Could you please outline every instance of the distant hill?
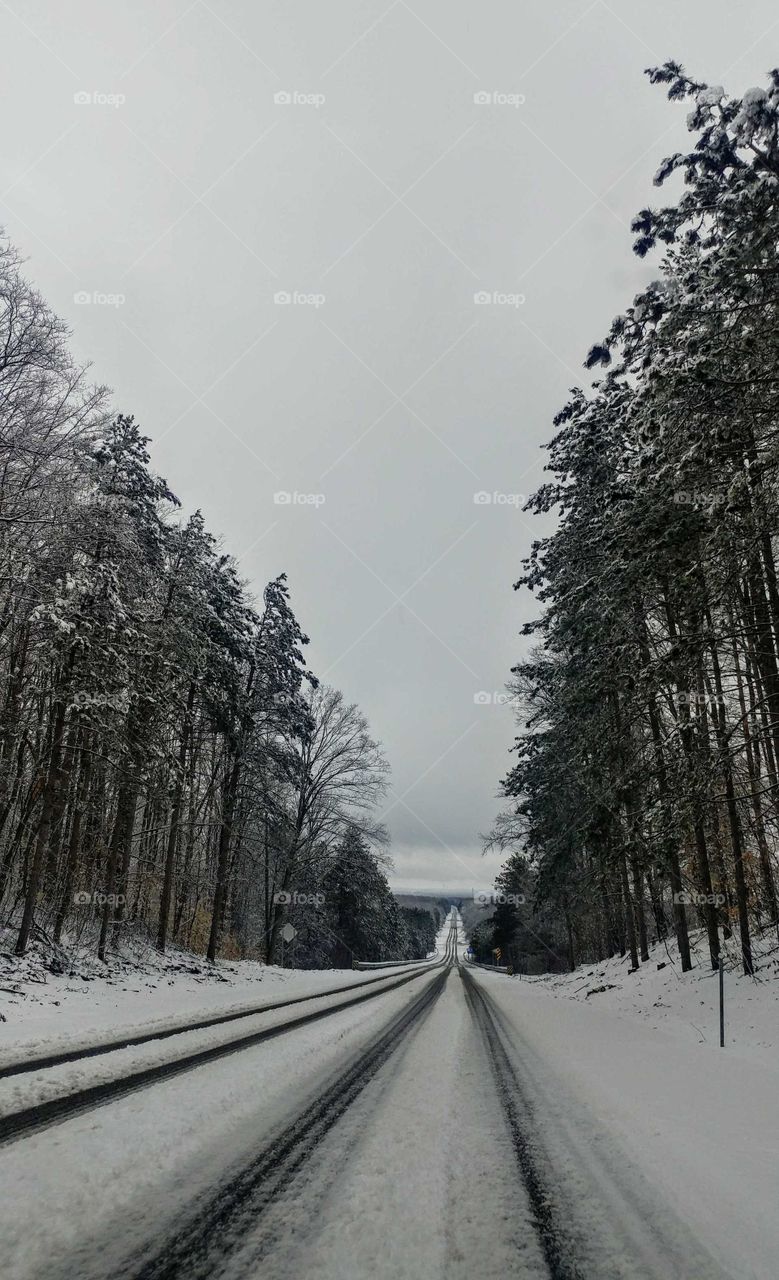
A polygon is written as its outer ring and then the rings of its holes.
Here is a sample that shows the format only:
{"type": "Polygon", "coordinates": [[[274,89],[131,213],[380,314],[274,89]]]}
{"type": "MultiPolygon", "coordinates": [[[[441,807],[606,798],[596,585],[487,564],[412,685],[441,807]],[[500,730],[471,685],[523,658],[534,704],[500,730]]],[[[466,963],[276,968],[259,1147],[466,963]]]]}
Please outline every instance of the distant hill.
{"type": "Polygon", "coordinates": [[[460,912],[467,933],[478,923],[491,915],[494,908],[474,901],[471,894],[459,896],[453,893],[450,897],[431,895],[395,892],[394,896],[402,907],[416,907],[429,911],[442,921],[452,905],[456,906],[460,912]]]}
{"type": "Polygon", "coordinates": [[[410,908],[414,907],[427,910],[434,914],[439,913],[443,920],[455,899],[435,895],[415,894],[395,892],[394,896],[402,907],[410,908]]]}

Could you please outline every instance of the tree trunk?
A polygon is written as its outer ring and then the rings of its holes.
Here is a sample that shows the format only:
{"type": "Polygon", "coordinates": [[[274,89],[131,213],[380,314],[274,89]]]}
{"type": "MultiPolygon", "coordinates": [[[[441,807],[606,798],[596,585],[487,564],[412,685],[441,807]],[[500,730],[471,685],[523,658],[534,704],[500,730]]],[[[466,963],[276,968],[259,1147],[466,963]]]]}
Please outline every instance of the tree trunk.
{"type": "Polygon", "coordinates": [[[132,840],[138,796],[140,788],[139,781],[133,781],[120,784],[116,813],[109,851],[107,868],[106,899],[103,905],[98,950],[98,958],[105,963],[109,929],[113,918],[112,911],[115,904],[112,900],[116,892],[117,870],[125,858],[128,845],[132,840]]]}
{"type": "Polygon", "coordinates": [[[212,915],[207,957],[210,962],[215,962],[226,897],[231,835],[234,821],[236,800],[241,768],[241,754],[236,751],[226,777],[223,789],[221,825],[220,823],[215,889],[212,906],[212,915]]]}
{"type": "Polygon", "coordinates": [[[35,908],[40,883],[41,873],[51,840],[66,714],[66,689],[73,662],[72,656],[61,682],[58,697],[52,712],[52,726],[46,782],[44,786],[40,821],[27,883],[22,920],[15,948],[16,955],[25,955],[33,925],[35,908]]]}
{"type": "Polygon", "coordinates": [[[80,736],[80,760],[67,853],[64,882],[60,903],[55,920],[53,936],[55,943],[60,944],[63,927],[72,906],[76,871],[81,851],[81,837],[84,813],[87,806],[91,775],[91,739],[87,730],[82,729],[80,736]]]}
{"type": "Polygon", "coordinates": [[[193,679],[190,684],[181,736],[177,762],[177,772],[174,788],[164,869],[163,884],[160,902],[157,939],[157,949],[163,954],[166,946],[175,864],[178,844],[179,827],[183,797],[186,760],[191,727],[191,720],[196,688],[196,683],[193,679]]]}
{"type": "Polygon", "coordinates": [[[631,968],[635,970],[639,969],[639,963],[633,914],[628,880],[627,861],[624,852],[620,852],[619,859],[625,928],[631,960],[631,968]]]}

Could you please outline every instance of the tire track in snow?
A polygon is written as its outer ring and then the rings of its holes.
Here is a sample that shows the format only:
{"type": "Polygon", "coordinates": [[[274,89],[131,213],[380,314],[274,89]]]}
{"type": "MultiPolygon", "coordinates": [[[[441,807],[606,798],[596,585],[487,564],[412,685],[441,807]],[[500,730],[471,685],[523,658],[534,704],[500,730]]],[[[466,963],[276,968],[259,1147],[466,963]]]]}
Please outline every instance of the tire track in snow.
{"type": "Polygon", "coordinates": [[[686,1280],[730,1280],[704,1246],[640,1172],[616,1147],[610,1149],[608,1133],[576,1110],[565,1112],[566,1098],[561,1094],[557,1104],[550,1098],[543,1060],[535,1060],[531,1050],[516,1043],[516,1033],[473,975],[461,966],[460,972],[474,1019],[483,1035],[495,1083],[512,1139],[520,1175],[531,1203],[551,1280],[666,1280],[671,1275],[685,1276],[686,1280]]]}
{"type": "Polygon", "coordinates": [[[500,1037],[484,996],[465,969],[460,968],[466,1000],[486,1046],[499,1096],[510,1131],[521,1178],[531,1205],[535,1226],[549,1271],[550,1280],[586,1280],[584,1274],[571,1259],[571,1241],[567,1241],[544,1183],[537,1157],[531,1147],[526,1130],[527,1106],[522,1102],[518,1080],[500,1037]]]}
{"type": "MultiPolygon", "coordinates": [[[[422,970],[417,969],[396,978],[370,979],[355,996],[231,1040],[195,1050],[166,1062],[128,1072],[111,1079],[16,1109],[0,1117],[0,1144],[15,1140],[96,1107],[107,1104],[130,1093],[250,1047],[395,990],[439,968],[444,974],[450,953],[450,943],[442,960],[422,970]]],[[[319,993],[317,998],[326,1000],[333,992],[319,993]]]]}
{"type": "Polygon", "coordinates": [[[416,999],[342,1072],[330,1087],[280,1134],[263,1147],[251,1163],[204,1206],[199,1206],[192,1219],[137,1271],[123,1273],[130,1280],[206,1280],[219,1275],[249,1237],[253,1237],[252,1265],[257,1265],[258,1234],[264,1213],[284,1195],[293,1176],[304,1166],[314,1150],[421,1020],[427,1016],[443,990],[457,950],[450,934],[442,970],[416,999]]]}
{"type": "MultiPolygon", "coordinates": [[[[187,1033],[193,1031],[206,1029],[330,996],[352,992],[387,980],[388,973],[307,994],[222,1013],[216,1013],[185,1023],[163,1024],[156,1028],[135,1033],[129,1032],[120,1037],[76,1048],[64,1049],[40,1056],[29,1056],[24,1059],[0,1063],[0,1080],[102,1055],[122,1049],[187,1033]]],[[[394,971],[406,967],[405,971],[412,969],[417,974],[442,962],[440,960],[397,962],[394,971]]]]}

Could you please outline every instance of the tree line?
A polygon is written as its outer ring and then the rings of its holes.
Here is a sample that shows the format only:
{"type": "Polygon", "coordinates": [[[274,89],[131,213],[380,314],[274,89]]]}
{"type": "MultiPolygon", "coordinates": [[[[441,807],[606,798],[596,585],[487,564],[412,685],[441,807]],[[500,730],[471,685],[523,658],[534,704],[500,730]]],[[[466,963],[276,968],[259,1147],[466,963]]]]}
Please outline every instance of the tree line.
{"type": "Polygon", "coordinates": [[[476,961],[483,964],[509,966],[515,974],[536,975],[549,972],[564,972],[569,966],[569,957],[560,939],[554,903],[542,900],[537,893],[537,873],[523,850],[513,850],[496,877],[494,894],[481,896],[478,911],[469,904],[460,904],[469,934],[469,945],[476,961]]]}
{"type": "Polygon", "coordinates": [[[353,918],[380,900],[387,917],[375,937],[392,954],[424,945],[427,935],[394,907],[378,853],[387,838],[374,814],[387,786],[388,764],[361,711],[310,673],[302,653],[308,641],[293,612],[284,573],[269,582],[257,603],[198,513],[184,519],[169,485],[149,468],[148,442],[131,416],[113,413],[106,388],[95,386],[69,353],[67,329],[24,278],[14,248],[0,241],[0,903],[18,955],[37,939],[54,948],[83,938],[103,959],[129,929],[151,940],[161,952],[173,941],[208,955],[277,957],[282,926],[302,900],[322,936],[309,953],[322,963],[351,963],[351,949],[366,946],[353,918]]]}
{"type": "Polygon", "coordinates": [[[632,222],[638,256],[661,249],[658,273],[589,353],[586,367],[602,370],[588,391],[576,387],[556,420],[547,466],[553,477],[530,499],[527,510],[560,516],[554,533],[534,543],[517,586],[530,587],[543,605],[541,616],[523,629],[534,645],[511,675],[519,725],[515,761],[502,786],[511,803],[499,819],[492,838],[501,847],[526,850],[535,900],[570,965],[628,953],[633,970],[648,959],[651,941],[675,937],[682,970],[692,967],[690,931],[701,929],[713,969],[729,939],[745,974],[752,974],[763,938],[776,942],[779,821],[779,589],[776,558],[779,515],[779,70],[739,99],[691,78],[673,61],[646,73],[676,101],[688,100],[693,145],[663,162],[654,183],[670,182],[678,198],[664,207],[643,209],[632,222]]]}
{"type": "Polygon", "coordinates": [[[351,967],[354,959],[377,962],[389,960],[422,959],[434,950],[436,933],[446,918],[446,905],[436,903],[427,908],[401,905],[390,890],[383,867],[384,857],[370,848],[365,836],[353,827],[348,829],[325,867],[316,866],[297,891],[290,895],[289,920],[297,932],[292,945],[292,962],[298,968],[351,967]]]}

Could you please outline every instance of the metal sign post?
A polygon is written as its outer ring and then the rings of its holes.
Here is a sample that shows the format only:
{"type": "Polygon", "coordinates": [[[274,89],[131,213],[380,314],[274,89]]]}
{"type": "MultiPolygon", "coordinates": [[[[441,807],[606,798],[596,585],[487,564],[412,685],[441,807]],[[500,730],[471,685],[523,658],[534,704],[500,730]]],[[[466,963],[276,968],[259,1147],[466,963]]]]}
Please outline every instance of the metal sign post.
{"type": "Polygon", "coordinates": [[[285,967],[284,958],[284,943],[290,944],[297,937],[297,930],[289,923],[284,925],[281,931],[282,949],[282,967],[285,967]]]}

